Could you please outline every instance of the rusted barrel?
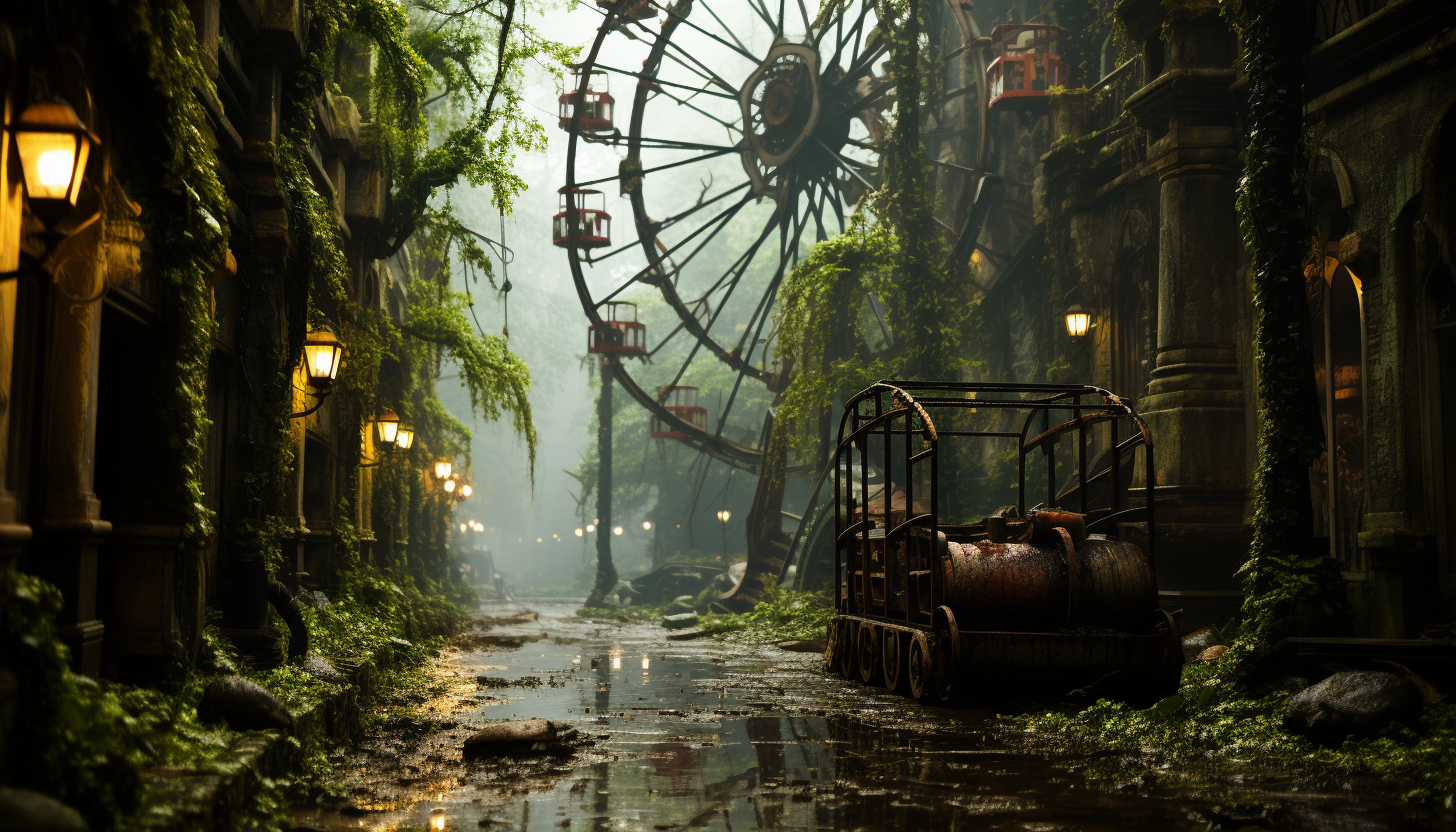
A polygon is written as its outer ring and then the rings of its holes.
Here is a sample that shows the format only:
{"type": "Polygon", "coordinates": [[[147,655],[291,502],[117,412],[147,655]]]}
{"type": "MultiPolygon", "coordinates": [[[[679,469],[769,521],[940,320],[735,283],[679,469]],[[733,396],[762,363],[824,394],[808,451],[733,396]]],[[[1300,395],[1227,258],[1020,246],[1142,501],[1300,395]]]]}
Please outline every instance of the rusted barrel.
{"type": "Polygon", "coordinates": [[[942,563],[946,605],[951,608],[961,629],[1042,632],[1081,627],[1097,627],[1135,633],[1146,630],[1156,607],[1156,589],[1153,575],[1140,548],[1128,543],[1093,536],[1077,543],[1070,532],[1057,543],[966,543],[948,542],[942,563]]]}

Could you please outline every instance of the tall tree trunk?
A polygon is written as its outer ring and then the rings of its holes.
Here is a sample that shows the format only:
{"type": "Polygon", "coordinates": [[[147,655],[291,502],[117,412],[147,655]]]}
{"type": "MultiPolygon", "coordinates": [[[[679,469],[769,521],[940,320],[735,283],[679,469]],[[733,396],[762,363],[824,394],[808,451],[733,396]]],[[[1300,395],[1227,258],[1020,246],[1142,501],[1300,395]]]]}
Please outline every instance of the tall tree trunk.
{"type": "Polygon", "coordinates": [[[597,570],[594,588],[587,602],[587,606],[601,606],[606,596],[616,585],[618,578],[613,562],[611,550],[612,528],[611,506],[612,496],[612,389],[614,376],[615,360],[609,355],[603,357],[601,372],[602,384],[598,404],[599,431],[598,436],[599,459],[597,493],[597,570]]]}

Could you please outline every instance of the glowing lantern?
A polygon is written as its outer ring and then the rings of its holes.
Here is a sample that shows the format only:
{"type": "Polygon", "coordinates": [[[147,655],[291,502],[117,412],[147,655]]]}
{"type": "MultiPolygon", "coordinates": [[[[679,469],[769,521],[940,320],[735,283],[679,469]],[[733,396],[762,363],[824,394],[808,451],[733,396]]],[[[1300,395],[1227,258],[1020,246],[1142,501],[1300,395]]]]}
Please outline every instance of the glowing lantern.
{"type": "Polygon", "coordinates": [[[337,375],[341,361],[342,344],[327,326],[309,332],[303,344],[303,356],[304,366],[310,385],[324,389],[330,388],[337,375]]]}
{"type": "Polygon", "coordinates": [[[1086,336],[1090,325],[1090,313],[1077,304],[1067,308],[1065,315],[1065,323],[1068,334],[1074,341],[1079,341],[1086,336]]]}

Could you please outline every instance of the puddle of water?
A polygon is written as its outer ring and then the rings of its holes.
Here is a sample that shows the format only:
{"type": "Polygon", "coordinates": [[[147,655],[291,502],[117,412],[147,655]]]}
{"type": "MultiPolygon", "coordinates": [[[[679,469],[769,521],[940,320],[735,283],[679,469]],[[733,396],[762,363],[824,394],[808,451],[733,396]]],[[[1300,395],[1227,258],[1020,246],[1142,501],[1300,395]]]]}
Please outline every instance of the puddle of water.
{"type": "Polygon", "coordinates": [[[570,620],[571,605],[540,605],[541,621],[492,629],[492,636],[569,636],[529,641],[519,648],[467,652],[453,660],[457,672],[510,680],[543,679],[536,687],[481,688],[491,698],[468,706],[432,750],[413,740],[382,737],[338,769],[344,774],[369,766],[398,766],[409,775],[386,799],[366,786],[354,804],[385,809],[358,814],[309,807],[293,813],[298,826],[315,829],[550,830],[891,830],[1189,830],[1253,828],[1383,831],[1417,829],[1391,804],[1346,795],[1282,795],[1278,817],[1249,819],[1201,808],[1187,795],[1093,790],[1045,757],[1007,750],[988,737],[983,714],[927,712],[943,729],[933,733],[882,727],[887,718],[920,711],[914,703],[818,674],[814,658],[763,654],[714,642],[666,642],[657,628],[604,626],[570,620]],[[462,765],[457,744],[485,719],[547,717],[599,738],[595,746],[572,760],[462,765]]]}

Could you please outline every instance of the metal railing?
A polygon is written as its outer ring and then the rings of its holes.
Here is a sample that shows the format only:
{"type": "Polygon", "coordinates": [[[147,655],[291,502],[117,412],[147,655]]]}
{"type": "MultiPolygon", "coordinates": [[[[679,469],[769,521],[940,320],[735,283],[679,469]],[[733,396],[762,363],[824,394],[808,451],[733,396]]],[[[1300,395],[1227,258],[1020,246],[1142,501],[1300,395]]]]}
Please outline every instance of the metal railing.
{"type": "Polygon", "coordinates": [[[1311,0],[1308,5],[1308,30],[1310,34],[1309,47],[1315,47],[1389,5],[1389,0],[1311,0]]]}

